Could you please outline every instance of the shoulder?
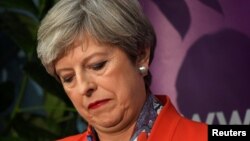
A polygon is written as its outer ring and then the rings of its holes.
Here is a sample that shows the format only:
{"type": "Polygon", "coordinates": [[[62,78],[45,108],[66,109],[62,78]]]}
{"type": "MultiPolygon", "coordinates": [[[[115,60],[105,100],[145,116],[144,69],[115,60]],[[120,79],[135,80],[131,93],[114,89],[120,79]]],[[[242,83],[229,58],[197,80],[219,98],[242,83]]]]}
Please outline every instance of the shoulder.
{"type": "Polygon", "coordinates": [[[164,106],[162,110],[157,118],[153,127],[151,135],[150,135],[152,140],[165,138],[163,139],[165,140],[169,140],[178,141],[182,140],[189,141],[207,141],[207,128],[208,128],[207,124],[199,122],[194,121],[181,116],[172,104],[169,98],[170,97],[165,96],[160,99],[164,104],[164,106]]]}
{"type": "Polygon", "coordinates": [[[87,132],[86,132],[79,134],[70,136],[60,139],[56,140],[59,141],[88,141],[86,140],[87,138],[87,132]]]}
{"type": "Polygon", "coordinates": [[[176,127],[175,131],[173,135],[173,140],[183,140],[183,139],[187,141],[189,140],[196,141],[207,141],[208,137],[208,125],[204,123],[193,121],[184,117],[182,117],[179,121],[176,127]]]}

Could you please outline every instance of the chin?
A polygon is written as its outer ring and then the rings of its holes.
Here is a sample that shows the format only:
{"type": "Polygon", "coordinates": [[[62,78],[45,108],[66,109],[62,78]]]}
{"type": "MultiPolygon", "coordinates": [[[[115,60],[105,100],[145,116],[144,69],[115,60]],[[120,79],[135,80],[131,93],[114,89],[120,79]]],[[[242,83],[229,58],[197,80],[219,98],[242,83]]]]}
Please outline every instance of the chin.
{"type": "Polygon", "coordinates": [[[94,122],[90,121],[95,124],[91,124],[94,126],[104,128],[109,128],[113,129],[111,128],[118,126],[122,123],[122,119],[124,118],[117,118],[118,117],[116,116],[107,116],[109,117],[104,117],[104,118],[102,117],[97,119],[96,118],[94,122]],[[115,118],[113,117],[117,117],[115,118]]]}
{"type": "Polygon", "coordinates": [[[116,118],[117,119],[115,119],[111,117],[107,118],[109,119],[105,119],[99,120],[99,125],[100,125],[107,128],[112,127],[117,125],[122,121],[116,118]]]}

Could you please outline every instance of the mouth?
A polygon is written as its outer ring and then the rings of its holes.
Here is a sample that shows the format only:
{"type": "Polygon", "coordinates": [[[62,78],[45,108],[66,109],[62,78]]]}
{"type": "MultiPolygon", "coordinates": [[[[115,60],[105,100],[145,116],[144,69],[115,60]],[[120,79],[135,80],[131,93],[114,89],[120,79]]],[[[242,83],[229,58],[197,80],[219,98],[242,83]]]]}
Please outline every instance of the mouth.
{"type": "Polygon", "coordinates": [[[93,109],[91,110],[96,109],[106,104],[110,99],[104,99],[102,100],[96,101],[92,103],[91,102],[88,106],[88,109],[93,109]]]}

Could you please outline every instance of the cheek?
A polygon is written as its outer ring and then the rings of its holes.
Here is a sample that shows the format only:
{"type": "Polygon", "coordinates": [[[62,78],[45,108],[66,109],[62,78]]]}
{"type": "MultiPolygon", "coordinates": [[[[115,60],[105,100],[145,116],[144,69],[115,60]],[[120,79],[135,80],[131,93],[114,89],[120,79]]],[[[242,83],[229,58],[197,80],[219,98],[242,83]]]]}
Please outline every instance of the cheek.
{"type": "Polygon", "coordinates": [[[133,75],[133,72],[128,72],[126,73],[116,73],[116,75],[107,75],[106,79],[100,80],[99,86],[103,87],[106,91],[113,93],[112,94],[117,100],[120,106],[121,105],[126,106],[126,107],[130,105],[137,99],[137,95],[141,94],[140,90],[137,89],[140,87],[138,84],[141,83],[137,78],[139,76],[133,75]],[[125,74],[131,74],[129,75],[123,75],[125,74]]]}
{"type": "Polygon", "coordinates": [[[85,107],[84,109],[83,102],[83,98],[82,96],[68,95],[68,96],[70,100],[73,104],[78,113],[85,119],[88,120],[90,118],[90,114],[89,114],[87,109],[85,107]]]}
{"type": "Polygon", "coordinates": [[[83,109],[83,99],[82,95],[72,92],[74,91],[65,90],[66,93],[68,97],[78,112],[83,109]]]}
{"type": "Polygon", "coordinates": [[[72,103],[79,103],[77,102],[81,99],[80,98],[82,95],[78,93],[77,92],[76,88],[71,88],[63,87],[65,92],[70,100],[71,100],[72,103]]]}
{"type": "Polygon", "coordinates": [[[69,95],[68,93],[68,96],[70,100],[73,104],[74,106],[77,110],[80,109],[80,108],[82,104],[81,105],[82,102],[80,101],[82,101],[80,97],[73,95],[69,95]]]}

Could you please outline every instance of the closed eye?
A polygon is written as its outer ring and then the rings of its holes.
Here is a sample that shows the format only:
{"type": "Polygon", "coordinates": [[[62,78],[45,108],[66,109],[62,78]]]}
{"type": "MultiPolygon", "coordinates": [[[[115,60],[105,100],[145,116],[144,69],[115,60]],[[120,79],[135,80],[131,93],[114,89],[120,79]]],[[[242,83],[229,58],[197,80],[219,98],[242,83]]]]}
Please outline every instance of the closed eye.
{"type": "Polygon", "coordinates": [[[62,82],[64,83],[68,83],[72,82],[73,78],[74,77],[69,76],[71,77],[68,77],[62,78],[62,82]]]}
{"type": "Polygon", "coordinates": [[[107,61],[102,61],[104,62],[97,63],[90,66],[91,69],[96,71],[100,70],[106,65],[107,61]]]}

